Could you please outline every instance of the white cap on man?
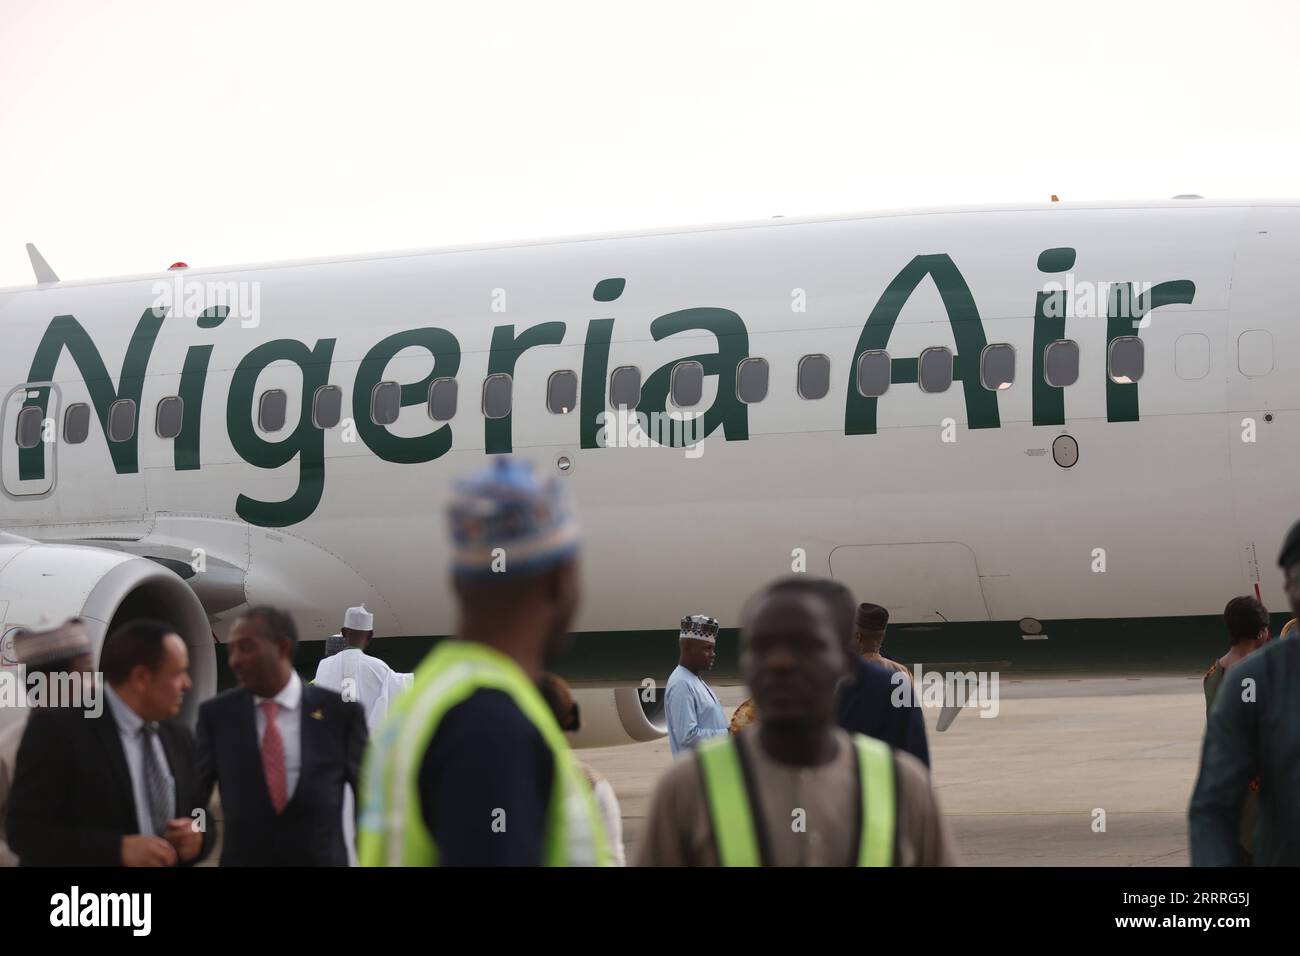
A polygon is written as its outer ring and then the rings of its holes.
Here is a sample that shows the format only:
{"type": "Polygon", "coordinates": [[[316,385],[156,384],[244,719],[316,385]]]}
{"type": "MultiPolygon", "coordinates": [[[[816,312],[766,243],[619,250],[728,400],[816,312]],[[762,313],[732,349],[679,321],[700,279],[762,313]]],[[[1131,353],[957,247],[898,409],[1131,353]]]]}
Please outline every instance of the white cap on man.
{"type": "Polygon", "coordinates": [[[351,630],[367,632],[374,630],[374,615],[363,606],[351,607],[346,612],[343,627],[351,630]]]}

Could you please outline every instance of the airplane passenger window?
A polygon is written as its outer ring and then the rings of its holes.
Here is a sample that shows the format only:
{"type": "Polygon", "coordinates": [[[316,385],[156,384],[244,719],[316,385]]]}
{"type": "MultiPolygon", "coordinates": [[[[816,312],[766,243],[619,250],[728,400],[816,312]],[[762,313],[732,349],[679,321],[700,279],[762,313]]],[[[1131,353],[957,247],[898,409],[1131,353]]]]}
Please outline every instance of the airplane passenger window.
{"type": "Polygon", "coordinates": [[[887,351],[879,350],[870,350],[862,354],[858,360],[856,387],[863,397],[877,397],[884,394],[888,389],[891,376],[891,359],[887,351]]]}
{"type": "Polygon", "coordinates": [[[1109,351],[1109,373],[1112,380],[1121,384],[1135,383],[1142,377],[1144,369],[1144,346],[1142,340],[1136,336],[1123,336],[1112,341],[1109,351]]]}
{"type": "Polygon", "coordinates": [[[458,388],[456,380],[452,378],[439,378],[431,383],[428,404],[429,416],[436,421],[449,421],[454,417],[457,408],[458,388]]]}
{"type": "Polygon", "coordinates": [[[109,441],[116,443],[129,441],[134,435],[136,411],[135,401],[123,399],[115,402],[110,406],[109,415],[109,441]]]}
{"type": "Polygon", "coordinates": [[[499,373],[487,377],[484,382],[483,389],[483,414],[490,419],[502,419],[511,413],[512,401],[512,378],[509,374],[499,373]]]}
{"type": "Polygon", "coordinates": [[[918,381],[922,391],[935,393],[944,392],[950,387],[953,379],[952,351],[945,347],[935,347],[923,350],[919,358],[918,369],[918,381]]]}
{"type": "Polygon", "coordinates": [[[287,415],[287,395],[285,391],[280,389],[272,389],[263,393],[259,402],[259,427],[266,432],[276,432],[284,427],[287,415]]]}
{"type": "Polygon", "coordinates": [[[1242,332],[1238,338],[1238,356],[1239,372],[1248,377],[1262,377],[1271,373],[1274,367],[1274,354],[1273,339],[1270,331],[1259,329],[1251,329],[1242,332]]]}
{"type": "Polygon", "coordinates": [[[678,407],[692,407],[702,400],[704,372],[702,365],[695,361],[684,361],[675,365],[671,374],[670,390],[673,403],[678,407]]]}
{"type": "Polygon", "coordinates": [[[815,400],[825,397],[829,390],[830,364],[827,356],[818,354],[804,356],[798,364],[797,387],[798,393],[803,399],[815,400]]]}
{"type": "Polygon", "coordinates": [[[69,444],[76,444],[84,442],[88,438],[90,422],[90,410],[89,405],[82,403],[76,403],[69,406],[65,412],[64,433],[64,441],[69,444]]]}
{"type": "Polygon", "coordinates": [[[1175,342],[1175,371],[1180,379],[1189,380],[1197,380],[1203,378],[1210,372],[1210,338],[1202,333],[1188,333],[1179,336],[1175,342]]]}
{"type": "Polygon", "coordinates": [[[313,426],[320,429],[327,429],[337,426],[341,420],[342,402],[342,390],[337,386],[327,385],[317,389],[313,399],[313,426]]]}
{"type": "Polygon", "coordinates": [[[1044,353],[1044,379],[1050,386],[1062,388],[1072,385],[1077,381],[1079,372],[1079,346],[1074,340],[1057,340],[1048,344],[1044,353]]]}
{"type": "Polygon", "coordinates": [[[33,448],[41,443],[42,435],[43,412],[40,406],[27,406],[22,408],[17,417],[17,427],[16,440],[19,447],[23,449],[33,448]]]}
{"type": "Polygon", "coordinates": [[[615,408],[635,408],[640,401],[641,377],[640,370],[632,366],[623,366],[615,369],[611,374],[610,383],[610,404],[615,408]]]}
{"type": "Polygon", "coordinates": [[[578,377],[574,370],[556,371],[549,377],[547,387],[547,406],[549,411],[554,414],[569,414],[577,405],[578,377]]]}
{"type": "Polygon", "coordinates": [[[1014,380],[1015,364],[1014,348],[1008,344],[987,345],[982,352],[980,374],[983,387],[992,391],[1002,390],[1010,387],[1014,380]]]}
{"type": "Polygon", "coordinates": [[[381,382],[372,390],[371,413],[371,419],[374,424],[381,425],[389,425],[397,421],[400,413],[401,403],[401,385],[396,382],[381,382]]]}
{"type": "Polygon", "coordinates": [[[156,432],[159,437],[165,439],[174,439],[180,434],[183,417],[183,400],[178,396],[164,397],[158,404],[156,412],[156,432]]]}
{"type": "Polygon", "coordinates": [[[737,371],[737,396],[741,402],[748,404],[760,402],[767,396],[769,381],[769,366],[766,359],[750,357],[743,360],[739,363],[737,371]]]}

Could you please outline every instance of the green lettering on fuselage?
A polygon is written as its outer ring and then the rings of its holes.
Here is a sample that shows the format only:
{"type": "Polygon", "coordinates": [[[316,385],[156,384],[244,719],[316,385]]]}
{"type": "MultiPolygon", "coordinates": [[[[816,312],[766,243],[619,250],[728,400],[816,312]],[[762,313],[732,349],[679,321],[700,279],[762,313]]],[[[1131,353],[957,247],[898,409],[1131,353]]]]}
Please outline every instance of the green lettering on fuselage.
{"type": "MultiPolygon", "coordinates": [[[[317,390],[329,383],[335,339],[321,339],[312,347],[293,339],[277,339],[254,348],[236,365],[226,400],[226,429],[235,452],[252,467],[274,471],[298,458],[298,486],[285,501],[264,501],[238,493],[233,509],[249,524],[279,528],[304,521],[320,506],[325,480],[325,430],[315,425],[312,413],[317,390]],[[298,419],[291,433],[272,442],[255,425],[258,378],[274,362],[293,362],[302,374],[298,419]]],[[[874,434],[880,398],[862,396],[856,385],[857,359],[867,350],[886,350],[899,316],[920,284],[929,278],[938,290],[955,343],[953,378],[962,381],[966,418],[971,429],[1000,428],[998,393],[981,385],[979,364],[987,340],[978,308],[965,277],[947,254],[916,255],[891,280],[868,315],[850,359],[843,434],[874,434]]],[[[115,401],[133,401],[137,425],[129,440],[107,443],[116,474],[137,473],[142,384],[166,310],[147,309],[137,321],[115,385],[93,340],[72,315],[54,316],[38,345],[27,379],[32,389],[25,404],[46,408],[60,357],[66,349],[86,387],[107,440],[109,412],[115,401]]],[[[668,442],[675,447],[719,430],[727,441],[748,440],[748,406],[737,396],[737,367],[749,354],[749,334],[742,316],[722,307],[695,307],[660,315],[649,324],[655,342],[689,331],[709,332],[717,348],[672,360],[645,378],[636,412],[648,418],[669,411],[673,369],[684,361],[698,362],[717,383],[712,403],[702,413],[702,429],[673,429],[668,442]]],[[[407,348],[424,349],[433,359],[432,369],[418,381],[401,384],[400,408],[425,405],[434,379],[456,377],[461,363],[461,344],[448,329],[425,327],[392,333],[369,349],[358,366],[352,388],[351,411],[358,436],[379,459],[397,464],[429,463],[453,448],[452,424],[446,421],[415,437],[400,436],[372,419],[371,396],[397,354],[407,348]]],[[[576,436],[582,449],[599,448],[600,421],[607,408],[607,385],[616,318],[589,319],[583,347],[576,436]]],[[[1032,397],[1034,425],[1062,425],[1065,419],[1063,390],[1046,384],[1043,363],[1045,346],[1065,336],[1066,294],[1046,291],[1037,293],[1033,328],[1032,397]]],[[[178,390],[184,404],[181,429],[174,442],[174,466],[178,472],[199,469],[202,408],[213,344],[195,344],[186,350],[178,390]]],[[[1106,346],[1121,336],[1137,335],[1140,318],[1163,305],[1192,303],[1196,288],[1190,280],[1163,281],[1136,298],[1128,284],[1116,284],[1106,313],[1106,346]]],[[[516,332],[515,324],[493,328],[487,374],[515,374],[518,358],[529,348],[563,342],[566,323],[550,320],[516,332]]],[[[1114,422],[1138,420],[1138,383],[1115,383],[1106,375],[1107,420],[1114,422]]],[[[493,454],[513,451],[512,415],[484,421],[485,452],[493,454]]],[[[43,479],[47,448],[19,449],[19,479],[43,479]]],[[[1046,249],[1037,260],[1040,273],[1060,273],[1074,266],[1074,248],[1046,249]]],[[[916,383],[919,359],[909,356],[890,357],[890,383],[916,383]]],[[[599,280],[591,297],[598,302],[617,302],[627,283],[622,277],[599,280]]],[[[226,317],[219,306],[200,315],[198,329],[216,329],[226,317]]]]}

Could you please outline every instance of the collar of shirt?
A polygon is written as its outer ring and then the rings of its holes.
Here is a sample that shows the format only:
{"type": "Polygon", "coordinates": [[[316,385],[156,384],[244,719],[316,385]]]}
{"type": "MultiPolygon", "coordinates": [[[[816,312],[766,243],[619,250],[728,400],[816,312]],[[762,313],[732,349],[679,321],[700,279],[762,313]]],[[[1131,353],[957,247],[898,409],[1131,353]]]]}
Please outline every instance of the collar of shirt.
{"type": "Polygon", "coordinates": [[[259,706],[267,700],[273,700],[279,704],[281,709],[291,711],[296,710],[300,704],[302,693],[302,682],[296,671],[292,671],[289,680],[281,690],[272,698],[266,698],[254,695],[255,706],[259,706]]]}
{"type": "Polygon", "coordinates": [[[109,706],[119,731],[130,736],[138,736],[145,721],[124,701],[120,697],[109,684],[105,681],[104,688],[109,706]]]}

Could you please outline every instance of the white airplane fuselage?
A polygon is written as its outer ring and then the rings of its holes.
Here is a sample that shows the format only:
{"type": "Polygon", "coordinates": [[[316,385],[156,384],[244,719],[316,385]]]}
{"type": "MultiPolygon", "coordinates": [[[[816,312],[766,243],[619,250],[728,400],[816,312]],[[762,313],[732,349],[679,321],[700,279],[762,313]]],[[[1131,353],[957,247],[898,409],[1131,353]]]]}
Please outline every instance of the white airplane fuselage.
{"type": "Polygon", "coordinates": [[[735,226],[50,284],[0,292],[2,530],[33,541],[89,544],[187,565],[219,636],[241,606],[269,603],[290,609],[307,639],[333,633],[346,606],[366,603],[385,637],[443,636],[454,629],[444,508],[451,483],[508,450],[569,483],[584,523],[584,598],[578,632],[672,631],[683,613],[707,612],[734,628],[743,599],[765,581],[798,570],[840,578],[902,623],[1144,619],[1218,614],[1229,597],[1258,590],[1274,611],[1286,606],[1274,560],[1283,533],[1300,512],[1289,482],[1300,445],[1300,389],[1288,366],[1300,343],[1294,304],[1300,275],[1300,204],[1181,202],[930,211],[735,226]],[[660,396],[674,363],[695,358],[704,368],[703,439],[696,447],[612,447],[609,374],[623,365],[640,369],[647,412],[676,410],[660,396]],[[1078,380],[1049,386],[1033,355],[1060,338],[1078,343],[1078,380]],[[915,385],[917,355],[935,346],[955,352],[957,379],[943,392],[915,385]],[[1145,365],[1137,383],[1114,382],[1107,355],[1114,338],[1138,336],[1145,365]],[[872,349],[889,353],[892,383],[871,399],[856,389],[856,357],[872,349]],[[997,343],[1014,347],[1014,381],[994,391],[980,381],[981,353],[997,343]],[[768,360],[767,395],[750,405],[737,398],[736,365],[749,356],[768,360]],[[578,373],[578,407],[560,415],[546,408],[548,378],[559,369],[578,373]],[[512,376],[511,416],[484,418],[483,381],[492,373],[512,376]],[[431,380],[450,377],[458,382],[458,407],[449,422],[432,420],[426,397],[431,380]],[[400,415],[394,424],[368,422],[376,382],[403,385],[400,415]],[[797,368],[808,354],[830,360],[825,397],[801,397],[797,368]],[[322,429],[311,421],[316,391],[341,388],[342,422],[322,429]],[[263,395],[284,390],[288,420],[274,433],[258,426],[263,395]],[[22,456],[19,414],[41,404],[44,441],[22,456]],[[181,397],[181,436],[159,437],[158,402],[181,397]],[[91,407],[88,436],[70,443],[64,416],[77,403],[91,407]],[[1139,310],[1107,318],[1119,296],[1106,283],[1132,283],[1139,310]],[[108,441],[112,403],[126,400],[115,414],[134,425],[128,440],[108,441]]]}

